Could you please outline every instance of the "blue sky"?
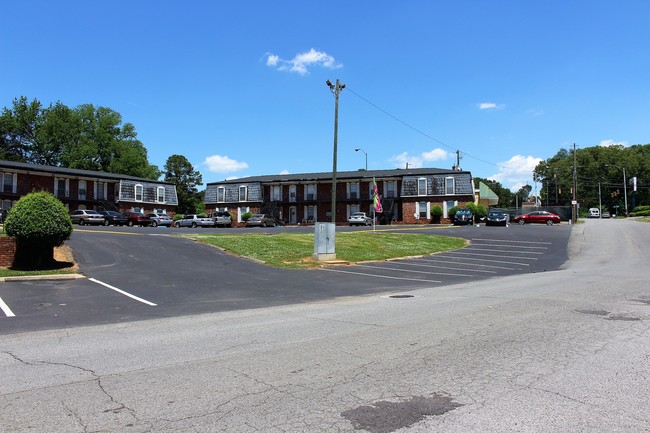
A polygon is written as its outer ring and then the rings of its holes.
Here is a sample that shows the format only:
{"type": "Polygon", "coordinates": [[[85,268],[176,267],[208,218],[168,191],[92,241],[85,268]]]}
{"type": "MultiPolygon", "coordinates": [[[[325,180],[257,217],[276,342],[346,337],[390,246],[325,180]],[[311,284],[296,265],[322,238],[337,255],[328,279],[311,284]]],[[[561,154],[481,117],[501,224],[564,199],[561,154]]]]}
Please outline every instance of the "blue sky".
{"type": "Polygon", "coordinates": [[[170,154],[182,154],[202,173],[204,183],[253,175],[332,171],[334,98],[324,81],[339,79],[346,84],[339,101],[338,171],[363,169],[366,151],[369,169],[416,167],[452,168],[457,150],[462,154],[461,167],[476,176],[494,179],[513,189],[532,182],[532,170],[539,160],[551,157],[561,148],[650,143],[650,31],[650,2],[645,0],[483,1],[254,1],[91,1],[39,2],[28,0],[4,4],[0,40],[0,106],[8,108],[15,97],[24,96],[47,104],[59,101],[71,107],[86,103],[112,108],[135,127],[152,163],[162,168],[170,154]]]}

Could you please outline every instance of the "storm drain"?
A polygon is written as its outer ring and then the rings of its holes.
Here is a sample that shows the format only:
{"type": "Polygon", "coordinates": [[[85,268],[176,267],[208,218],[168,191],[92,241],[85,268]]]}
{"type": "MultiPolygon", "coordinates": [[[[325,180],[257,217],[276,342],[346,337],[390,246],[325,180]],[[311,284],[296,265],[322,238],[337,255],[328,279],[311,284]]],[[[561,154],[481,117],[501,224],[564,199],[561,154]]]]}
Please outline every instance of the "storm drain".
{"type": "Polygon", "coordinates": [[[390,295],[387,297],[395,299],[401,299],[412,298],[415,296],[413,295],[408,295],[404,294],[400,295],[399,294],[397,295],[390,295]]]}
{"type": "Polygon", "coordinates": [[[342,416],[352,423],[355,430],[365,430],[371,433],[389,433],[401,428],[408,427],[422,420],[428,416],[437,416],[442,415],[463,405],[452,401],[452,398],[439,394],[434,394],[429,397],[414,397],[407,401],[401,402],[378,401],[371,406],[362,406],[348,411],[342,412],[342,416]]]}
{"type": "Polygon", "coordinates": [[[576,310],[577,312],[585,314],[593,315],[606,316],[610,314],[610,312],[603,310],[576,310]]]}

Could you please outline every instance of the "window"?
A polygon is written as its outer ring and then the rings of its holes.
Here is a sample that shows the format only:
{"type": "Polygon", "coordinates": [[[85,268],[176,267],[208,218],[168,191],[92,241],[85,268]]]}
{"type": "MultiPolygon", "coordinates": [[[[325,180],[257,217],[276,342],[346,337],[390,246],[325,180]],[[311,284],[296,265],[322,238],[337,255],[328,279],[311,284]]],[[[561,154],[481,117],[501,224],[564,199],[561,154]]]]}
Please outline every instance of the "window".
{"type": "Polygon", "coordinates": [[[396,181],[387,181],[389,182],[385,182],[385,189],[386,187],[385,194],[386,198],[393,198],[397,197],[396,190],[396,181]]]}
{"type": "Polygon", "coordinates": [[[352,204],[348,206],[348,219],[353,213],[361,211],[360,210],[360,205],[356,204],[352,204]]]}
{"type": "Polygon", "coordinates": [[[14,174],[10,173],[0,173],[0,177],[2,181],[2,192],[7,193],[13,193],[15,192],[14,183],[14,174]]]}
{"type": "Polygon", "coordinates": [[[68,188],[69,190],[69,183],[68,179],[56,178],[55,181],[55,196],[59,198],[69,197],[68,188]]]}
{"type": "Polygon", "coordinates": [[[423,196],[427,195],[427,179],[425,178],[421,178],[419,179],[418,180],[418,196],[423,196]]]}
{"type": "Polygon", "coordinates": [[[419,218],[424,219],[428,219],[428,202],[419,202],[419,208],[418,210],[419,218]]]}
{"type": "Polygon", "coordinates": [[[457,202],[452,200],[450,200],[445,202],[444,203],[444,210],[443,208],[444,213],[443,214],[445,218],[448,218],[448,211],[452,208],[457,205],[457,202]]]}
{"type": "Polygon", "coordinates": [[[104,182],[95,182],[95,189],[96,187],[95,193],[95,197],[100,200],[106,200],[107,198],[107,184],[104,182]]]}
{"type": "Polygon", "coordinates": [[[136,184],[135,187],[135,201],[143,201],[143,185],[141,184],[136,184]]]}
{"type": "Polygon", "coordinates": [[[289,188],[289,201],[292,202],[296,202],[296,185],[290,185],[289,188]]]}
{"type": "Polygon", "coordinates": [[[241,223],[243,221],[242,217],[244,214],[249,212],[249,207],[239,207],[238,210],[237,217],[237,221],[241,223]]]}
{"type": "Polygon", "coordinates": [[[282,187],[278,185],[279,186],[271,186],[271,201],[281,201],[282,197],[282,187]]]}
{"type": "Polygon", "coordinates": [[[348,199],[358,199],[359,197],[359,184],[357,183],[348,183],[348,199]]]}
{"type": "Polygon", "coordinates": [[[165,201],[165,187],[160,186],[162,187],[157,187],[157,190],[156,201],[160,203],[164,203],[165,201]]]}
{"type": "Polygon", "coordinates": [[[305,186],[305,200],[316,200],[316,185],[314,184],[310,184],[305,186]]]}
{"type": "Polygon", "coordinates": [[[84,180],[79,180],[78,183],[78,199],[81,200],[86,200],[87,196],[87,182],[84,180]]]}
{"type": "Polygon", "coordinates": [[[315,222],[316,220],[316,206],[307,206],[305,209],[305,217],[308,222],[315,222]]]}
{"type": "Polygon", "coordinates": [[[445,194],[448,195],[452,195],[455,193],[454,188],[454,177],[447,177],[445,180],[445,194]]]}
{"type": "Polygon", "coordinates": [[[217,190],[217,202],[225,202],[225,187],[218,187],[217,190]]]}
{"type": "Polygon", "coordinates": [[[245,186],[240,186],[239,189],[239,201],[242,202],[247,201],[247,187],[245,186]]]}

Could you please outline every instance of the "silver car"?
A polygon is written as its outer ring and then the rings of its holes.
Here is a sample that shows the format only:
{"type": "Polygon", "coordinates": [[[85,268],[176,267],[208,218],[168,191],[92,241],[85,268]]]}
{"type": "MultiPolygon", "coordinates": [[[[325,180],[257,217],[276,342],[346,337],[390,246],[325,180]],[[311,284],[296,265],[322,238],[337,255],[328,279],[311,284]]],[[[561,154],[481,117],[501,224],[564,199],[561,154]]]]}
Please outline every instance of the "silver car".
{"type": "Polygon", "coordinates": [[[215,223],[212,218],[205,217],[195,214],[188,214],[185,215],[174,223],[175,227],[190,227],[194,228],[199,227],[214,227],[215,223]]]}
{"type": "Polygon", "coordinates": [[[173,224],[173,220],[167,215],[163,214],[149,213],[150,214],[146,214],[151,220],[151,226],[154,227],[160,226],[171,227],[173,224]]]}
{"type": "Polygon", "coordinates": [[[357,225],[363,225],[367,226],[372,225],[372,218],[368,217],[365,212],[354,212],[350,217],[348,220],[350,226],[357,225]]]}
{"type": "Polygon", "coordinates": [[[73,224],[77,223],[80,225],[90,224],[93,225],[100,225],[104,224],[105,220],[104,216],[98,212],[94,210],[79,209],[70,213],[70,217],[73,224]]]}

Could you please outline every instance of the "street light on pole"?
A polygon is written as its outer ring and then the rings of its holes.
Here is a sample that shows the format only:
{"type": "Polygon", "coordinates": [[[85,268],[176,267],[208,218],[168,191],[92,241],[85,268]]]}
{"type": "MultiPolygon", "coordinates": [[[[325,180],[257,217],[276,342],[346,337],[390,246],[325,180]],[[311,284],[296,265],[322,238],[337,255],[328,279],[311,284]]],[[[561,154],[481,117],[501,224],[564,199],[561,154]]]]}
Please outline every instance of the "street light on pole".
{"type": "Polygon", "coordinates": [[[355,151],[356,152],[360,151],[364,153],[365,157],[365,168],[366,172],[368,170],[367,157],[367,153],[364,149],[360,148],[356,148],[355,151]]]}
{"type": "Polygon", "coordinates": [[[621,167],[613,164],[605,164],[606,167],[611,166],[622,170],[623,174],[624,197],[625,212],[626,218],[628,215],[628,208],[627,195],[627,191],[626,184],[627,186],[626,177],[626,172],[625,167],[621,167]]]}

